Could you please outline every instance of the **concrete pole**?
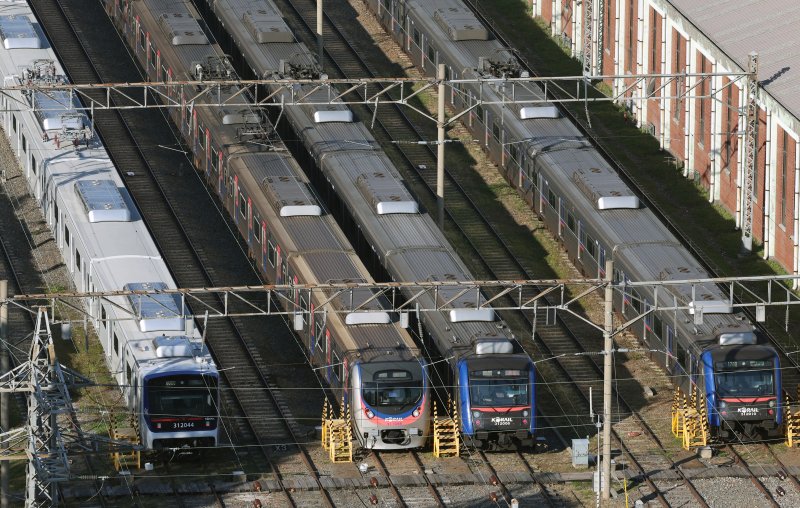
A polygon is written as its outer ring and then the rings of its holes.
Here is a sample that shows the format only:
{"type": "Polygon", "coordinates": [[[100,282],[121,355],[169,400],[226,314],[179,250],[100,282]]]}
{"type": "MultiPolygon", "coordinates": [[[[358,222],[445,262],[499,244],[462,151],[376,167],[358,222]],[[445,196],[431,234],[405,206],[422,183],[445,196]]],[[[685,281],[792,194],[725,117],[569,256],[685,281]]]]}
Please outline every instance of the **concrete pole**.
{"type": "Polygon", "coordinates": [[[445,151],[445,86],[444,82],[445,76],[445,64],[439,64],[437,71],[437,79],[439,80],[438,91],[438,96],[437,145],[437,201],[439,226],[442,231],[444,228],[444,185],[445,151]]]}
{"type": "Polygon", "coordinates": [[[611,448],[611,429],[612,421],[611,417],[612,397],[612,364],[613,356],[612,352],[613,344],[612,334],[613,326],[613,290],[612,286],[613,276],[613,264],[612,260],[607,260],[605,267],[605,279],[606,283],[605,292],[605,308],[604,343],[604,368],[603,391],[603,428],[601,485],[602,499],[606,500],[610,499],[611,448]]]}
{"type": "Polygon", "coordinates": [[[318,54],[320,70],[321,72],[323,69],[323,58],[324,54],[323,45],[323,0],[317,0],[317,16],[316,29],[318,48],[318,54]]]}
{"type": "MultiPolygon", "coordinates": [[[[4,302],[0,304],[0,375],[7,373],[10,369],[10,359],[9,355],[7,330],[8,318],[8,305],[4,302]]],[[[8,508],[9,470],[9,461],[0,461],[0,507],[4,508],[8,508]]],[[[9,404],[10,400],[9,393],[2,393],[0,396],[0,432],[6,432],[10,430],[10,411],[9,404]]],[[[4,301],[7,297],[7,281],[3,279],[0,283],[0,300],[4,301]]]]}

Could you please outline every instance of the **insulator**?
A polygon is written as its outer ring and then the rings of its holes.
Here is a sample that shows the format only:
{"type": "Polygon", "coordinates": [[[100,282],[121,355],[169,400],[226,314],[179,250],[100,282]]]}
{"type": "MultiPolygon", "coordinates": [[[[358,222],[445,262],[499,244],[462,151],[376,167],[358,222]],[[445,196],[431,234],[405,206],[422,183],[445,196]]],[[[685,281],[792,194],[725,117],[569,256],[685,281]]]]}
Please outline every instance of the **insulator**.
{"type": "Polygon", "coordinates": [[[370,497],[370,502],[372,505],[376,505],[378,504],[378,500],[377,495],[373,494],[370,497]]]}
{"type": "Polygon", "coordinates": [[[253,490],[257,492],[261,492],[262,491],[262,487],[259,481],[255,481],[253,485],[253,490]]]}
{"type": "Polygon", "coordinates": [[[254,499],[252,502],[253,507],[256,508],[261,508],[262,506],[262,504],[260,500],[258,499],[254,499]]]}

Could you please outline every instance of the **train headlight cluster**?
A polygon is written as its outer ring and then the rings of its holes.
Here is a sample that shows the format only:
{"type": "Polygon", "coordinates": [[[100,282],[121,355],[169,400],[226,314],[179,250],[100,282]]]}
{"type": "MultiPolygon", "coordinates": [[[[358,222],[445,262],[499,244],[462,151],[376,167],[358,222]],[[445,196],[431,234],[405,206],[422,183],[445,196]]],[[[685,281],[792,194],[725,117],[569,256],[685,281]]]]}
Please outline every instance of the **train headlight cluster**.
{"type": "Polygon", "coordinates": [[[529,413],[526,409],[524,412],[523,410],[523,416],[526,417],[530,414],[529,413]]]}
{"type": "Polygon", "coordinates": [[[418,417],[420,414],[420,408],[418,407],[412,412],[412,416],[414,417],[418,417]]]}
{"type": "Polygon", "coordinates": [[[473,417],[473,424],[477,427],[481,425],[481,421],[480,419],[481,413],[478,411],[473,411],[472,415],[473,417]]]}
{"type": "Polygon", "coordinates": [[[770,400],[769,403],[769,407],[771,408],[775,408],[776,406],[776,400],[770,400]]]}
{"type": "Polygon", "coordinates": [[[724,401],[720,401],[719,406],[720,409],[723,409],[727,407],[727,403],[724,401]]]}
{"type": "Polygon", "coordinates": [[[374,418],[375,414],[369,409],[366,409],[365,411],[365,415],[366,415],[368,419],[370,419],[374,418]]]}

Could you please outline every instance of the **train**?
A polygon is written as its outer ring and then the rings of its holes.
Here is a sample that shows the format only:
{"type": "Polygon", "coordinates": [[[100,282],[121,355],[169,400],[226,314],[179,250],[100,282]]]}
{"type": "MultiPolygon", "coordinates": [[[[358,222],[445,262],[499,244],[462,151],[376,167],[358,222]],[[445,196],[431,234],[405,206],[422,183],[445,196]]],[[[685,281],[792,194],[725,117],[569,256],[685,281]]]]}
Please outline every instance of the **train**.
{"type": "MultiPolygon", "coordinates": [[[[280,132],[298,139],[295,155],[320,189],[346,216],[353,234],[375,260],[373,270],[394,281],[470,281],[474,278],[429,215],[421,211],[397,170],[368,129],[344,104],[335,102],[325,106],[303,105],[285,107],[276,126],[280,132]]],[[[444,286],[435,293],[413,296],[409,290],[404,292],[407,298],[416,298],[421,309],[436,309],[447,303],[452,309],[448,311],[410,313],[409,321],[422,328],[422,348],[438,368],[433,372],[438,399],[451,400],[455,403],[460,435],[466,445],[495,450],[532,446],[536,427],[535,367],[533,362],[506,325],[495,313],[483,293],[464,294],[461,288],[444,286]]],[[[273,79],[320,78],[322,74],[315,57],[304,44],[297,42],[274,3],[268,0],[217,0],[196,3],[212,32],[243,78],[273,79]]],[[[327,90],[297,83],[295,95],[316,103],[328,101],[327,90]]],[[[267,91],[276,93],[273,100],[289,102],[284,92],[267,83],[267,91]]]]}
{"type": "MultiPolygon", "coordinates": [[[[170,93],[180,95],[181,108],[170,110],[171,118],[190,150],[195,169],[224,206],[248,248],[250,258],[267,281],[279,285],[375,282],[340,228],[316,194],[296,160],[290,155],[264,111],[249,107],[239,87],[223,87],[208,98],[186,99],[197,94],[193,88],[173,89],[170,93]],[[226,104],[220,108],[196,107],[202,101],[213,103],[219,100],[226,104]]],[[[408,329],[402,327],[388,300],[373,289],[363,287],[341,292],[288,290],[280,300],[285,309],[296,314],[295,331],[306,349],[310,362],[331,389],[335,401],[349,407],[353,433],[360,447],[371,450],[393,450],[425,447],[431,432],[431,386],[428,366],[408,329]]],[[[107,11],[150,80],[200,80],[237,79],[228,57],[205,35],[197,12],[188,1],[162,0],[124,1],[107,1],[107,11]]]]}
{"type": "Polygon", "coordinates": [[[0,18],[0,71],[6,85],[35,87],[25,90],[6,91],[1,97],[0,121],[21,167],[31,195],[41,208],[77,292],[127,292],[127,296],[85,297],[85,310],[103,348],[105,361],[140,429],[141,443],[146,449],[199,449],[218,446],[220,427],[219,402],[219,372],[181,298],[162,292],[177,287],[112,161],[74,95],[66,91],[35,89],[37,85],[67,84],[63,68],[26,2],[5,3],[0,18]]]}
{"type": "Polygon", "coordinates": [[[780,434],[783,417],[781,405],[781,363],[777,352],[744,313],[736,310],[730,297],[713,284],[668,284],[660,288],[626,287],[627,281],[674,281],[711,278],[708,272],[634,192],[575,125],[551,102],[515,104],[515,100],[545,100],[545,93],[535,84],[512,80],[529,75],[510,49],[497,40],[463,0],[367,0],[367,7],[425,75],[435,76],[438,64],[445,64],[448,80],[483,78],[497,81],[485,86],[463,82],[451,88],[447,103],[457,113],[470,109],[463,122],[507,179],[541,219],[584,275],[603,278],[607,258],[613,259],[613,280],[617,290],[613,307],[626,319],[645,314],[631,329],[647,347],[658,351],[656,360],[687,394],[696,389],[705,399],[710,430],[717,438],[780,434]],[[686,309],[679,312],[652,309],[676,306],[686,309]]]}

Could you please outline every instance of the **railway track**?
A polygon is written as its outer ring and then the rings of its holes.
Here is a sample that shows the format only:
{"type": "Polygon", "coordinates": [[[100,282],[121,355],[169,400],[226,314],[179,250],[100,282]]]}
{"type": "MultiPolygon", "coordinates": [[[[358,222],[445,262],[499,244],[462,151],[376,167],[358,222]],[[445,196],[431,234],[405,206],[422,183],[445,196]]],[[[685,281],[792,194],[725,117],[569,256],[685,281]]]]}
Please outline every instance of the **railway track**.
{"type": "MultiPolygon", "coordinates": [[[[154,238],[179,287],[202,287],[250,284],[261,284],[241,245],[234,240],[232,227],[223,217],[183,153],[172,149],[171,143],[179,146],[163,114],[157,110],[99,111],[94,112],[94,123],[154,238]],[[198,206],[198,199],[206,200],[205,206],[198,206]]],[[[229,439],[233,447],[253,441],[267,460],[241,459],[247,451],[235,447],[234,463],[248,462],[241,469],[254,469],[281,486],[287,481],[301,476],[315,478],[327,506],[332,505],[325,489],[321,488],[316,469],[301,446],[306,429],[300,427],[292,416],[270,368],[270,363],[293,363],[301,359],[287,354],[285,345],[294,340],[283,321],[277,318],[253,319],[212,319],[205,325],[207,343],[223,373],[223,440],[229,439]],[[256,344],[265,340],[276,350],[272,362],[265,361],[256,344]],[[271,330],[269,337],[264,337],[263,330],[271,330]]],[[[134,82],[142,80],[110,22],[97,22],[107,18],[101,4],[95,1],[56,2],[35,0],[31,3],[54,48],[64,63],[71,80],[76,83],[134,82]]],[[[316,386],[317,382],[309,369],[295,369],[291,376],[291,385],[316,386]]],[[[290,506],[305,505],[300,496],[285,491],[290,506]]],[[[206,297],[202,304],[219,307],[221,302],[206,297]]]]}
{"type": "MultiPolygon", "coordinates": [[[[539,343],[545,355],[558,358],[559,370],[566,379],[579,388],[580,396],[566,399],[573,403],[569,409],[561,405],[555,414],[571,415],[579,419],[565,423],[580,435],[585,435],[589,423],[579,423],[580,415],[588,415],[589,404],[588,397],[589,385],[600,393],[602,378],[597,364],[588,357],[574,354],[603,350],[601,336],[597,330],[576,319],[568,326],[564,323],[553,325],[546,322],[546,317],[540,316],[535,327],[541,339],[539,343]]],[[[488,271],[498,280],[535,279],[535,275],[528,272],[490,223],[481,213],[465,189],[450,173],[446,172],[447,215],[456,224],[488,271]]],[[[334,21],[326,17],[323,30],[326,34],[326,72],[334,77],[356,78],[361,77],[373,77],[377,75],[341,33],[334,21]]],[[[374,116],[384,139],[413,141],[423,139],[411,121],[396,108],[384,106],[374,116]]],[[[312,28],[316,13],[314,2],[303,0],[278,0],[283,12],[293,11],[296,16],[287,20],[297,35],[312,48],[314,42],[312,28]]],[[[402,153],[408,162],[407,168],[435,167],[435,156],[426,145],[403,145],[402,153]]],[[[659,496],[664,505],[669,506],[650,477],[642,462],[637,461],[631,450],[627,448],[623,437],[614,432],[614,437],[631,463],[639,469],[639,478],[647,482],[654,495],[659,496]]],[[[674,469],[681,476],[685,486],[698,502],[703,499],[675,463],[667,459],[658,466],[674,469]]],[[[412,177],[424,181],[429,193],[433,192],[435,176],[417,171],[412,177]]],[[[642,419],[638,419],[641,427],[646,429],[651,445],[663,451],[663,447],[642,419]]],[[[633,410],[625,406],[624,411],[633,415],[633,410]]],[[[553,392],[552,400],[556,401],[560,398],[553,392]]],[[[532,324],[528,321],[527,326],[519,329],[530,329],[532,324]]]]}

